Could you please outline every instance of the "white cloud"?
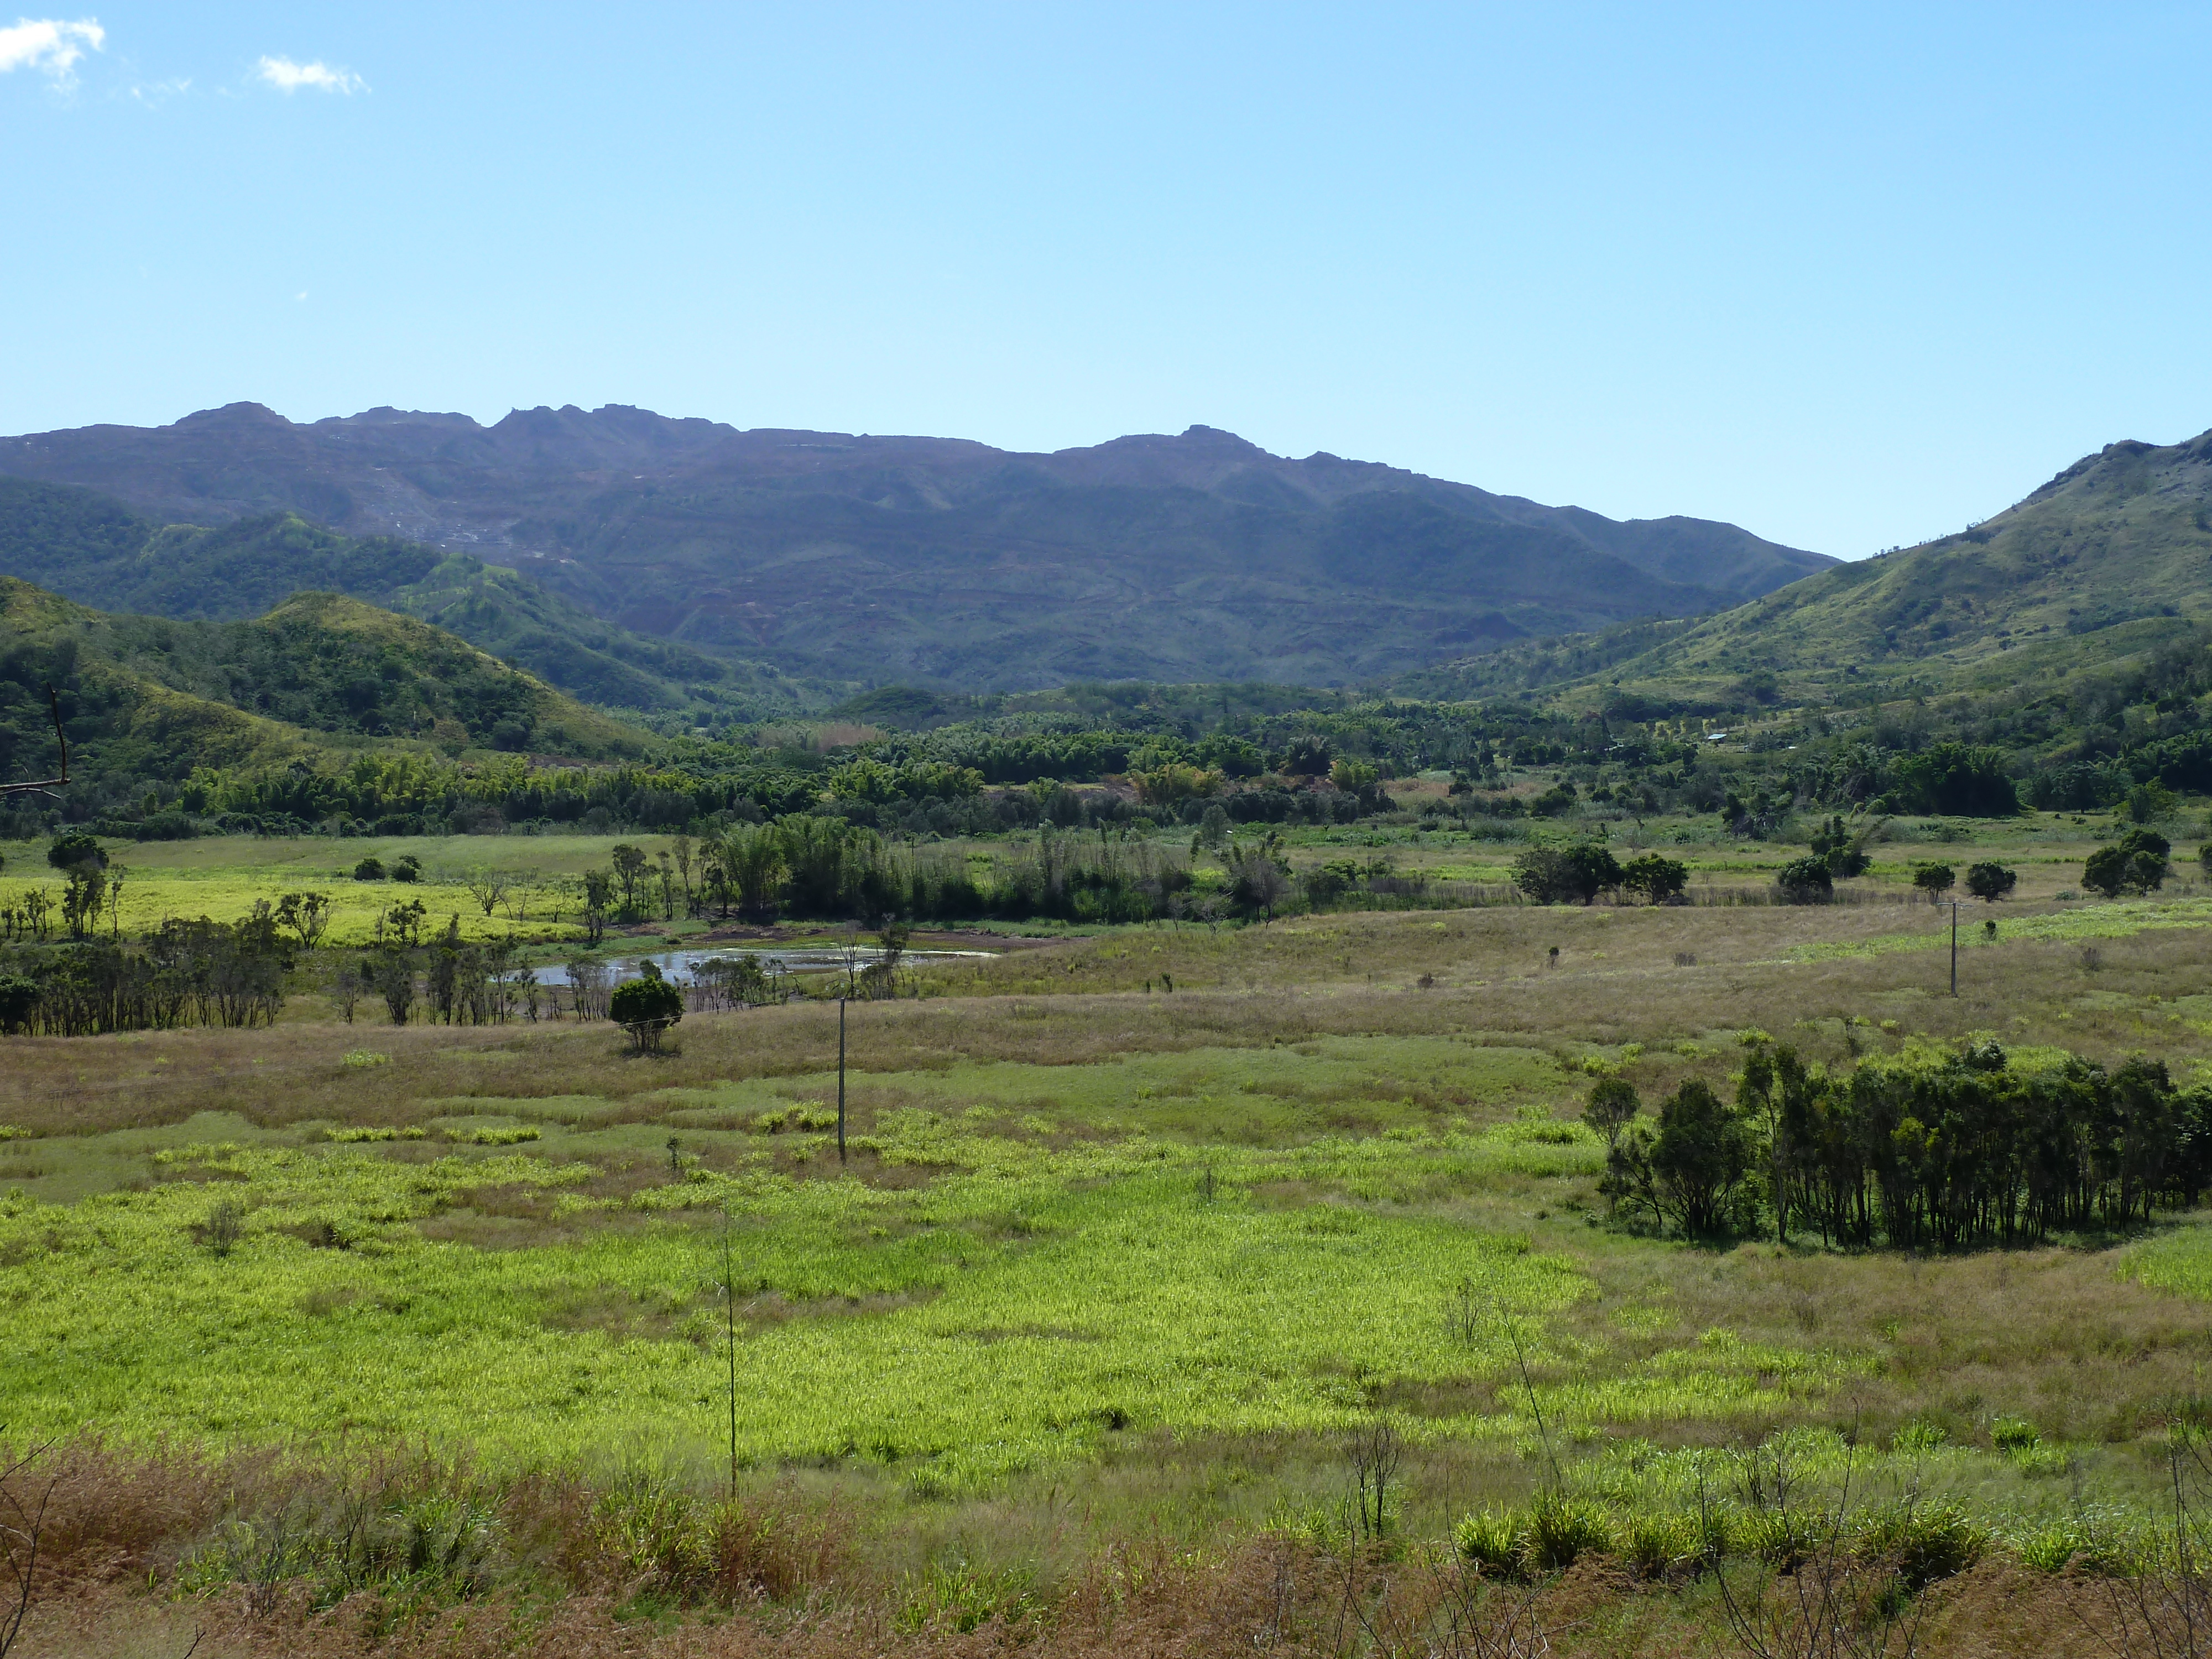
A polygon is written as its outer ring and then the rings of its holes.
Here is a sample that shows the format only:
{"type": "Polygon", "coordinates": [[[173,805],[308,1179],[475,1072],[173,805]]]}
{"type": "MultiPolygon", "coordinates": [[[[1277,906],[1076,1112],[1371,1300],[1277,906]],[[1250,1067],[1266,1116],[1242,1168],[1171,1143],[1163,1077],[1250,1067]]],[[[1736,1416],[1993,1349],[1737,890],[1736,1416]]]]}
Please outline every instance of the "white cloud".
{"type": "Polygon", "coordinates": [[[20,19],[14,26],[0,27],[0,74],[24,66],[40,71],[57,85],[66,88],[75,84],[74,67],[87,50],[101,50],[106,30],[93,18],[72,21],[20,19]]]}
{"type": "Polygon", "coordinates": [[[349,94],[367,88],[360,77],[348,70],[333,68],[319,59],[302,64],[283,56],[263,56],[258,62],[254,73],[264,83],[288,94],[303,88],[349,94]]]}

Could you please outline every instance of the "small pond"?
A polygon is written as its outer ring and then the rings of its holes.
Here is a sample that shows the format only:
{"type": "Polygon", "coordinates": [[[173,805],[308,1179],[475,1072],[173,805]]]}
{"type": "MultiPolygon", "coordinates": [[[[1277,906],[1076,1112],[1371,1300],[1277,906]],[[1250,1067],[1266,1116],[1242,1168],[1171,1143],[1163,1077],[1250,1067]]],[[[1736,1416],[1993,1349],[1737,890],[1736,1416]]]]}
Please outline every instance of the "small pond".
{"type": "MultiPolygon", "coordinates": [[[[688,949],[652,953],[592,956],[611,969],[613,983],[641,976],[642,962],[651,961],[665,978],[688,981],[699,963],[716,958],[754,957],[766,973],[817,973],[844,969],[849,958],[846,949],[833,945],[793,947],[732,946],[688,949]]],[[[909,950],[902,953],[902,962],[919,964],[953,959],[991,959],[1000,953],[987,951],[909,950]]],[[[571,982],[565,965],[550,964],[535,969],[536,981],[541,985],[564,986],[571,982]]],[[[882,952],[869,945],[852,950],[849,959],[855,972],[876,963],[882,952]]]]}

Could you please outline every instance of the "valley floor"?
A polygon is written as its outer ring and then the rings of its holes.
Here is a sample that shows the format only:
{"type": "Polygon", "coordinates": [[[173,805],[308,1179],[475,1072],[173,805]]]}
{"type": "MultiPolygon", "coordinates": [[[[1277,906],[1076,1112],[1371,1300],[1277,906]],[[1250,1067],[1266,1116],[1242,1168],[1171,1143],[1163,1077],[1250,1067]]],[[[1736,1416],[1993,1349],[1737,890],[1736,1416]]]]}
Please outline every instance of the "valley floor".
{"type": "MultiPolygon", "coordinates": [[[[2150,1560],[2174,1424],[2198,1420],[2212,1360],[2212,1226],[2172,1215],[2130,1235],[1941,1256],[1824,1249],[1811,1237],[1694,1246],[1608,1215],[1602,1142],[1578,1121],[1594,1080],[1618,1075],[1651,1103],[1692,1077],[1729,1096],[1749,1038],[1764,1035],[1839,1072],[1863,1057],[1981,1039],[2113,1063],[2142,1051],[2188,1082],[2212,1068],[2212,900],[2183,890],[2121,905],[2058,900],[2075,847],[2021,867],[2021,899],[1966,915],[1954,999],[1948,912],[1902,902],[1901,867],[1865,885],[1899,902],[1419,910],[1102,931],[918,970],[904,999],[850,1007],[847,1157],[836,1147],[837,1009],[820,1001],[684,1018],[665,1054],[632,1057],[605,1023],[391,1027],[297,996],[274,1029],[6,1040],[0,1076],[0,1420],[17,1446],[41,1440],[86,1516],[24,1652],[174,1651],[202,1628],[216,1652],[392,1650],[606,1651],[661,1632],[672,1651],[965,1650],[963,1626],[1069,1654],[1103,1650],[1125,1617],[1141,1651],[1203,1652],[1274,1637],[1286,1651],[1392,1650],[1343,1623],[1443,1592],[1423,1552],[1468,1522],[1578,1504],[1587,1548],[1565,1578],[1539,1573],[1534,1609],[1560,1652],[1739,1651],[1697,1538],[1762,1524],[1761,1456],[1868,1527],[1900,1512],[1952,1515],[1972,1547],[1917,1600],[1924,1652],[2051,1651],[2120,1627],[2093,1559],[2150,1560]],[[1358,1519],[1355,1444],[1386,1424],[1399,1443],[1379,1528],[1358,1519]],[[346,1552],[410,1526],[405,1572],[346,1552]]],[[[1483,1589],[1492,1618],[1522,1591],[1483,1589]]]]}

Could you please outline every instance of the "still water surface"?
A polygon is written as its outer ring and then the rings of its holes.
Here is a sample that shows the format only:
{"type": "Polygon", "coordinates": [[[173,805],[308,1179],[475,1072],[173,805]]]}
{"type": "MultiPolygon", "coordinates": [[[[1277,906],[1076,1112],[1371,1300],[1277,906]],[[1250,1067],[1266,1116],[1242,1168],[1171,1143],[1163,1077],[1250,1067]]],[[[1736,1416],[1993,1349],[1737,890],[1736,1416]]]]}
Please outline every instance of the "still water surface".
{"type": "MultiPolygon", "coordinates": [[[[768,974],[820,972],[842,969],[848,964],[848,951],[838,946],[812,946],[792,948],[732,946],[599,957],[612,970],[612,983],[641,976],[642,962],[651,961],[666,978],[690,979],[698,963],[716,958],[731,959],[752,956],[768,974]]],[[[907,950],[901,960],[918,963],[953,959],[990,959],[1000,953],[986,951],[907,950]]],[[[566,966],[556,964],[537,968],[535,976],[540,985],[565,986],[570,982],[566,966]]],[[[881,953],[873,947],[859,947],[851,952],[850,961],[855,972],[877,962],[881,953]]]]}

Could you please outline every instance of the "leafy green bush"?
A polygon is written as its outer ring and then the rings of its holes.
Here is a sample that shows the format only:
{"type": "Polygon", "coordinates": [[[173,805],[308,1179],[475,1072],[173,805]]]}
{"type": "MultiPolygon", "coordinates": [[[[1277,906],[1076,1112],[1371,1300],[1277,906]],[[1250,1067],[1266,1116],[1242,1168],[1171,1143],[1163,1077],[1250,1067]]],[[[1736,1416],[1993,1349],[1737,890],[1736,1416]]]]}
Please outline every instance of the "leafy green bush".
{"type": "Polygon", "coordinates": [[[533,1125],[515,1127],[487,1127],[451,1134],[448,1138],[460,1143],[493,1146],[512,1146],[538,1140],[542,1132],[533,1125]]]}
{"type": "Polygon", "coordinates": [[[1553,1491],[1540,1494],[1528,1508],[1522,1528],[1522,1556],[1526,1569],[1539,1572],[1561,1572],[1572,1566],[1582,1555],[1608,1550],[1613,1543],[1613,1529],[1603,1507],[1589,1500],[1573,1498],[1553,1491]]]}
{"type": "Polygon", "coordinates": [[[215,1205],[198,1230],[201,1239],[213,1255],[219,1258],[228,1258],[235,1249],[243,1234],[244,1210],[236,1201],[223,1199],[215,1205]]]}
{"type": "Polygon", "coordinates": [[[1876,1513],[1860,1531],[1857,1541],[1862,1556],[1888,1563],[1905,1585],[1915,1591],[1966,1570],[1978,1559],[1990,1540],[1989,1532],[1961,1507],[1953,1502],[1906,1500],[1876,1513]]]}
{"type": "Polygon", "coordinates": [[[1932,902],[1937,901],[1955,884],[1956,877],[1954,866],[1938,862],[1926,862],[1915,865],[1913,868],[1913,884],[1917,890],[1928,893],[1932,902]]]}
{"type": "Polygon", "coordinates": [[[629,1033],[637,1053],[657,1049],[666,1030],[682,1019],[684,999],[679,988],[662,977],[653,963],[645,963],[643,977],[618,985],[609,1001],[610,1018],[629,1033]]]}
{"type": "Polygon", "coordinates": [[[1834,878],[1849,878],[1863,874],[1871,863],[1871,858],[1862,849],[1865,832],[1856,835],[1848,830],[1842,815],[1835,815],[1811,838],[1811,855],[1821,859],[1834,878]]]}
{"type": "Polygon", "coordinates": [[[1036,1612],[1030,1576],[1019,1569],[981,1570],[963,1559],[932,1566],[927,1572],[907,1577],[901,1607],[894,1622],[901,1632],[910,1634],[933,1630],[968,1634],[995,1619],[1014,1624],[1036,1612]]]}
{"type": "Polygon", "coordinates": [[[1644,1206],[1676,1224],[1687,1237],[1704,1237],[1718,1231],[1729,1211],[1731,1197],[1750,1167],[1753,1146],[1749,1127],[1723,1105],[1703,1080],[1693,1079],[1684,1081],[1661,1106],[1656,1135],[1633,1127],[1620,1136],[1609,1152],[1607,1174],[1600,1188],[1615,1200],[1644,1206]]]}
{"type": "Polygon", "coordinates": [[[1485,1510],[1462,1517],[1454,1528],[1454,1541],[1462,1558],[1490,1576],[1514,1580],[1534,1574],[1564,1571],[1583,1555],[1610,1550],[1614,1546],[1614,1529],[1604,1508],[1592,1500],[1571,1498],[1555,1491],[1540,1493],[1525,1510],[1485,1510]]]}
{"type": "Polygon", "coordinates": [[[40,996],[39,981],[25,975],[11,973],[0,975],[0,1034],[15,1035],[27,1028],[40,996]]]}
{"type": "Polygon", "coordinates": [[[1696,1516],[1679,1512],[1639,1510],[1632,1514],[1622,1527],[1618,1545],[1624,1560],[1638,1576],[1649,1578],[1666,1577],[1701,1564],[1705,1556],[1704,1531],[1696,1516]]]}
{"type": "Polygon", "coordinates": [[[1734,1528],[1735,1547],[1783,1572],[1791,1572],[1820,1550],[1834,1526],[1833,1517],[1814,1508],[1758,1510],[1741,1516],[1734,1528]]]}
{"type": "Polygon", "coordinates": [[[1652,903],[1664,903],[1679,897],[1687,887],[1688,872],[1686,865],[1653,853],[1631,860],[1622,870],[1620,885],[1631,891],[1641,893],[1652,903]]]}
{"type": "Polygon", "coordinates": [[[1965,880],[1966,890],[1972,896],[1992,903],[2002,898],[2013,890],[2017,882],[2016,872],[1993,861],[1977,862],[1969,867],[1965,880]]]}
{"type": "Polygon", "coordinates": [[[2071,1517],[2060,1517],[2012,1540],[2013,1553],[2022,1564],[2034,1571],[2052,1574],[2061,1572],[2074,1560],[2081,1543],[2079,1526],[2071,1517]]]}
{"type": "Polygon", "coordinates": [[[60,836],[49,846],[47,862],[55,869],[68,872],[88,867],[105,869],[108,863],[107,856],[95,836],[82,831],[73,831],[60,836]]]}
{"type": "Polygon", "coordinates": [[[1527,897],[1539,903],[1590,903],[1600,892],[1620,887],[1626,873],[1608,849],[1593,842],[1565,848],[1534,846],[1523,850],[1513,866],[1513,882],[1527,897]]]}
{"type": "Polygon", "coordinates": [[[2089,856],[2085,864],[2081,884],[2089,890],[2110,899],[2125,894],[2146,894],[2160,887],[2168,872],[2167,858],[2172,846],[2165,837],[2150,830],[2136,829],[2089,856]]]}
{"type": "Polygon", "coordinates": [[[1622,1130],[1636,1117],[1639,1109],[1639,1099],[1633,1086],[1620,1078],[1607,1078],[1599,1081],[1592,1090],[1583,1115],[1585,1125],[1611,1145],[1617,1141],[1622,1130]]]}
{"type": "Polygon", "coordinates": [[[1454,1528],[1454,1540],[1462,1559],[1491,1576],[1504,1578],[1517,1577],[1522,1572],[1523,1521],[1513,1512],[1486,1510],[1463,1516],[1454,1528]]]}
{"type": "Polygon", "coordinates": [[[2016,787],[2005,772],[2003,751],[1994,747],[1975,747],[1952,740],[1932,744],[1919,753],[1899,757],[1891,766],[1893,785],[1887,802],[1891,811],[1961,817],[2011,817],[2021,810],[2016,787]]]}
{"type": "Polygon", "coordinates": [[[2174,792],[2158,781],[2153,780],[2136,785],[2128,793],[2124,805],[2130,818],[2137,824],[2143,824],[2172,815],[2180,807],[2180,799],[2174,792]]]}
{"type": "Polygon", "coordinates": [[[1815,857],[1806,857],[1785,864],[1778,873],[1775,884],[1785,902],[1802,905],[1827,902],[1832,896],[1833,878],[1826,860],[1815,857]]]}

